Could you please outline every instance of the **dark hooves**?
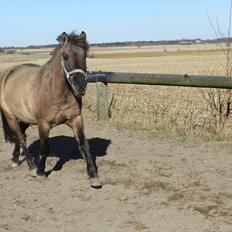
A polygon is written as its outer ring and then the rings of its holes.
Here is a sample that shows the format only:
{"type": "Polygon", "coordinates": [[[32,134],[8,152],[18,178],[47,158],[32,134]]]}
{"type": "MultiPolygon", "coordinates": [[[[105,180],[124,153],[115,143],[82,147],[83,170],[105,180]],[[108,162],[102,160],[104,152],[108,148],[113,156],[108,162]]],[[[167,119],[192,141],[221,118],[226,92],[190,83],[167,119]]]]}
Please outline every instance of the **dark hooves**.
{"type": "Polygon", "coordinates": [[[101,189],[102,187],[102,185],[98,177],[94,177],[96,178],[90,178],[90,186],[93,188],[97,189],[101,189]]]}
{"type": "Polygon", "coordinates": [[[41,170],[37,170],[36,172],[37,176],[46,176],[46,172],[41,170]]]}

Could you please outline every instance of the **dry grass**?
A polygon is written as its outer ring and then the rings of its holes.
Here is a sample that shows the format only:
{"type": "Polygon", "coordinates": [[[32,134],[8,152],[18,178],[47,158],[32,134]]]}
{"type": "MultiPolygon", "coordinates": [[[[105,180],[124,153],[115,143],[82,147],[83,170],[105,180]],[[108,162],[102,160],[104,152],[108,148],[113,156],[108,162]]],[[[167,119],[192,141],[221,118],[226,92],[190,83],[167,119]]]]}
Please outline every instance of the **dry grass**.
{"type": "MultiPolygon", "coordinates": [[[[116,127],[140,129],[162,134],[167,133],[174,135],[195,135],[207,138],[212,137],[214,130],[214,122],[208,110],[207,106],[202,99],[198,89],[194,89],[179,87],[168,87],[146,86],[135,86],[111,85],[109,89],[110,91],[110,101],[113,95],[114,101],[111,110],[111,116],[110,123],[116,127]]],[[[96,114],[95,101],[94,93],[95,95],[95,86],[90,86],[87,96],[85,98],[85,107],[84,114],[90,116],[93,120],[96,114]]]]}
{"type": "MultiPolygon", "coordinates": [[[[214,121],[207,105],[203,99],[200,90],[195,88],[173,87],[148,86],[111,84],[109,88],[111,107],[111,116],[110,123],[117,127],[142,129],[158,133],[165,133],[183,135],[192,135],[209,139],[214,135],[214,121]]],[[[224,63],[225,63],[223,52],[219,51],[215,45],[183,46],[171,46],[165,46],[165,51],[163,46],[123,48],[91,48],[90,53],[94,53],[94,58],[88,59],[88,66],[89,70],[99,70],[125,72],[167,73],[180,74],[186,73],[193,74],[224,75],[225,71],[224,63]]],[[[19,63],[30,62],[42,64],[49,59],[51,50],[39,50],[24,51],[19,50],[16,54],[0,54],[0,69],[1,70],[19,63]]],[[[95,119],[96,111],[95,84],[89,84],[87,94],[84,99],[84,116],[89,120],[95,119]]],[[[229,125],[226,129],[223,138],[231,138],[231,126],[229,125]]]]}
{"type": "MultiPolygon", "coordinates": [[[[201,89],[192,88],[176,87],[148,86],[128,85],[110,84],[109,89],[110,94],[109,101],[112,103],[111,112],[112,117],[109,122],[115,126],[147,130],[157,133],[165,133],[177,135],[191,135],[207,139],[214,137],[215,125],[212,115],[208,106],[202,97],[201,89]]],[[[174,48],[169,52],[168,45],[165,51],[140,52],[140,56],[136,56],[135,48],[130,54],[127,49],[124,57],[120,58],[123,54],[120,49],[119,53],[115,53],[115,49],[111,54],[101,52],[98,57],[104,56],[109,58],[101,58],[89,59],[88,63],[91,70],[100,70],[128,72],[165,73],[185,74],[184,73],[192,74],[225,75],[225,58],[222,51],[213,49],[209,50],[207,46],[201,50],[192,50],[192,46],[187,50],[182,51],[174,48]],[[152,54],[156,55],[150,56],[152,54]]],[[[95,118],[95,85],[91,84],[87,95],[85,99],[86,110],[84,111],[86,115],[91,115],[95,118]]],[[[230,124],[222,136],[228,139],[232,136],[230,124]]]]}

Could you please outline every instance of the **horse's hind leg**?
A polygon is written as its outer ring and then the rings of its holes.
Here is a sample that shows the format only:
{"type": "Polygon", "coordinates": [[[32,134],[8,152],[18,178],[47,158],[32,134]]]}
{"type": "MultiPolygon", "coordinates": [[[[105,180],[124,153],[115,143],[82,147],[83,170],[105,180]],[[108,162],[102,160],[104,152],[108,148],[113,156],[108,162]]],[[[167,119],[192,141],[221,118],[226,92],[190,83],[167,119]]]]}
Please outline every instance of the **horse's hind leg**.
{"type": "Polygon", "coordinates": [[[17,141],[16,140],[14,150],[12,155],[11,162],[11,166],[14,167],[18,166],[19,164],[20,147],[17,141]]]}
{"type": "MultiPolygon", "coordinates": [[[[26,134],[25,133],[27,129],[29,126],[30,125],[23,122],[19,122],[19,124],[21,131],[26,139],[26,134]]],[[[25,154],[23,150],[21,154],[23,156],[25,156],[25,154]]]]}
{"type": "Polygon", "coordinates": [[[23,132],[22,132],[18,122],[17,119],[10,117],[7,118],[7,119],[10,129],[14,132],[17,137],[17,141],[19,145],[23,150],[26,156],[26,161],[29,167],[29,170],[32,170],[34,173],[34,169],[36,172],[36,166],[32,157],[29,152],[27,148],[26,143],[25,137],[23,132]]]}
{"type": "MultiPolygon", "coordinates": [[[[20,152],[20,146],[18,141],[17,138],[15,141],[15,145],[11,160],[12,163],[11,166],[14,167],[18,166],[20,164],[19,160],[20,152]]],[[[28,124],[21,122],[20,121],[19,126],[21,130],[21,131],[24,135],[25,137],[25,133],[26,129],[30,126],[28,124]]]]}

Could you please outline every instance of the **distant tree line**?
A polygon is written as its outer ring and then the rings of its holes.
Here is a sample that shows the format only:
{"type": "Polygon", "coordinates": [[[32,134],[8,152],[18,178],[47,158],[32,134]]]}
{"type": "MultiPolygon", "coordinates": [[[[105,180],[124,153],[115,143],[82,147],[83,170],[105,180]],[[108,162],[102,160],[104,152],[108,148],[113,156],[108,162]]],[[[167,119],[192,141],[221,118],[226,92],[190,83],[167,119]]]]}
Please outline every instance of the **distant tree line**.
{"type": "MultiPolygon", "coordinates": [[[[227,42],[228,44],[228,38],[207,39],[206,40],[200,39],[196,38],[198,39],[190,39],[170,40],[150,41],[132,41],[120,42],[100,43],[92,43],[89,45],[94,46],[98,46],[102,47],[111,46],[138,46],[165,45],[187,44],[204,43],[220,43],[227,42]]],[[[49,45],[32,45],[25,47],[16,47],[12,46],[6,47],[0,47],[0,52],[3,52],[8,49],[16,49],[31,48],[35,49],[44,48],[53,48],[58,45],[54,44],[51,44],[49,45]]],[[[230,42],[232,42],[232,38],[229,38],[230,42]]]]}
{"type": "MultiPolygon", "coordinates": [[[[90,45],[95,46],[99,46],[103,47],[110,46],[135,46],[158,45],[162,45],[177,44],[181,44],[179,43],[183,40],[162,40],[160,41],[135,41],[119,42],[103,43],[93,43],[90,45]]],[[[193,42],[190,40],[184,40],[187,42],[193,42]]]]}
{"type": "MultiPolygon", "coordinates": [[[[167,45],[186,44],[193,44],[200,43],[198,44],[209,43],[219,43],[228,42],[228,38],[210,39],[208,39],[204,40],[196,38],[198,39],[189,39],[173,40],[169,40],[151,41],[133,41],[121,42],[103,43],[93,43],[90,45],[95,46],[99,46],[103,47],[110,46],[137,46],[162,45],[167,45]]],[[[232,38],[230,38],[230,39],[232,43],[232,38]]]]}

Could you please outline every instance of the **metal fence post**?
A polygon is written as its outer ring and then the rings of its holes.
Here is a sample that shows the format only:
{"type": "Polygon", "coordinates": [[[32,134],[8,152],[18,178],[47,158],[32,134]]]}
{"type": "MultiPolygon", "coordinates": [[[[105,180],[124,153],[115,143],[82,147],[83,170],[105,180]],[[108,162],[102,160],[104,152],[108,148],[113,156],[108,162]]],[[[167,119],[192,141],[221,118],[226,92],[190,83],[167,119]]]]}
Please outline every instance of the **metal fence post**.
{"type": "Polygon", "coordinates": [[[100,82],[96,82],[96,86],[97,104],[97,120],[108,120],[109,117],[108,112],[108,90],[107,83],[100,82]]]}

